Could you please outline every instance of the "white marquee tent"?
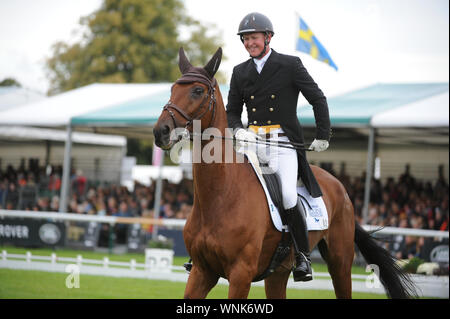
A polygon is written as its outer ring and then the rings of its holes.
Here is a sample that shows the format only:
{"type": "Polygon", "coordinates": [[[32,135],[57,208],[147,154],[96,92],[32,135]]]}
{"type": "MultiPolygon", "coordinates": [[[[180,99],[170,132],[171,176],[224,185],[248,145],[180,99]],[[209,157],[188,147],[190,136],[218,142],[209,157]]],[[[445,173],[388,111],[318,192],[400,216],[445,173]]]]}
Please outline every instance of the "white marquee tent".
{"type": "MultiPolygon", "coordinates": [[[[113,127],[122,127],[136,131],[144,129],[147,135],[149,127],[156,121],[162,107],[161,100],[169,97],[171,84],[167,83],[160,84],[93,84],[77,89],[40,101],[17,107],[13,109],[0,112],[0,125],[16,125],[40,127],[55,127],[66,128],[67,132],[65,160],[64,168],[69,167],[69,162],[73,124],[73,119],[83,120],[90,117],[90,113],[96,116],[108,115],[104,123],[108,123],[108,116],[114,118],[113,127]],[[148,115],[145,126],[137,127],[130,126],[128,122],[136,120],[129,117],[120,122],[120,116],[124,114],[129,115],[134,105],[140,111],[135,114],[142,117],[144,113],[148,115]]],[[[372,155],[376,129],[389,128],[409,128],[413,127],[443,128],[444,134],[440,133],[440,144],[443,136],[444,144],[448,145],[449,109],[448,83],[416,83],[412,84],[379,84],[351,92],[329,99],[330,115],[333,126],[350,127],[362,127],[370,129],[367,168],[367,172],[371,172],[372,155]]],[[[306,126],[314,126],[314,119],[311,108],[300,107],[299,111],[302,124],[306,126]]],[[[63,187],[61,197],[63,202],[66,193],[68,176],[63,176],[63,187]]],[[[75,127],[75,129],[92,129],[92,123],[75,127]]],[[[366,186],[370,184],[371,174],[367,174],[366,186]]],[[[225,99],[228,93],[222,89],[222,94],[225,99]]],[[[127,136],[127,129],[119,131],[127,136]]]]}

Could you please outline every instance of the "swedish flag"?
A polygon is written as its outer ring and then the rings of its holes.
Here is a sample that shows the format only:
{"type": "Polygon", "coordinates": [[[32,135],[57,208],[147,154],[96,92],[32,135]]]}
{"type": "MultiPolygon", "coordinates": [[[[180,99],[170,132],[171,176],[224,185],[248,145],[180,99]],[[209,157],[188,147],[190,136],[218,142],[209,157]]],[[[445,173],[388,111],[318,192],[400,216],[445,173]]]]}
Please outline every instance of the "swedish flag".
{"type": "Polygon", "coordinates": [[[328,64],[337,70],[338,69],[336,65],[331,58],[327,51],[323,46],[318,40],[311,30],[302,18],[299,18],[299,31],[296,49],[298,51],[304,52],[311,55],[314,58],[318,60],[328,64]]]}

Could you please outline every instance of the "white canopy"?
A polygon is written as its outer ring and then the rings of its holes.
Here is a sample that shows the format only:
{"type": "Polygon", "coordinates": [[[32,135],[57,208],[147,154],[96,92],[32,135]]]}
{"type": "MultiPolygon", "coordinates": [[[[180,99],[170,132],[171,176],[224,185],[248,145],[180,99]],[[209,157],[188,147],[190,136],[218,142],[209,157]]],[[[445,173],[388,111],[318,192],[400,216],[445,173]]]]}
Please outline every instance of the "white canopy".
{"type": "Polygon", "coordinates": [[[378,128],[387,127],[449,127],[449,92],[447,92],[433,96],[411,103],[379,113],[373,116],[371,120],[371,125],[378,128]]]}
{"type": "Polygon", "coordinates": [[[93,84],[66,92],[40,101],[30,103],[1,112],[0,121],[0,125],[15,125],[52,127],[65,126],[69,125],[72,117],[120,103],[128,101],[154,93],[168,90],[168,84],[93,84]]]}
{"type": "MultiPolygon", "coordinates": [[[[0,138],[3,137],[11,140],[15,139],[24,140],[47,140],[65,142],[67,138],[67,132],[64,130],[39,128],[16,126],[0,126],[0,138]]],[[[82,132],[73,132],[72,137],[72,142],[75,143],[102,145],[117,146],[122,147],[126,146],[126,138],[122,136],[86,133],[82,132]]]]}

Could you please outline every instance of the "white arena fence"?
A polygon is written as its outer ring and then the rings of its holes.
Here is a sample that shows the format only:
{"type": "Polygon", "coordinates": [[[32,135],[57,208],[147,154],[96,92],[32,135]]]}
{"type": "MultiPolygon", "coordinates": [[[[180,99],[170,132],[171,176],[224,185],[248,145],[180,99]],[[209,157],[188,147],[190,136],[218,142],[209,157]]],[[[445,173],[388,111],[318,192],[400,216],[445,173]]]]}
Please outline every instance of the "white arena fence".
{"type": "MultiPolygon", "coordinates": [[[[146,225],[150,224],[158,226],[163,226],[173,228],[182,229],[186,223],[186,219],[155,219],[149,218],[127,217],[106,216],[90,215],[84,215],[72,213],[47,212],[35,211],[8,210],[0,210],[0,218],[6,218],[4,217],[15,218],[48,219],[55,221],[67,221],[90,222],[107,223],[111,225],[120,224],[139,224],[146,225]]],[[[420,229],[389,227],[384,227],[368,225],[362,225],[363,228],[368,231],[378,230],[376,234],[411,236],[441,238],[439,239],[449,238],[449,231],[443,231],[420,229]]]]}
{"type": "MultiPolygon", "coordinates": [[[[74,271],[75,266],[80,275],[89,275],[128,278],[136,278],[154,280],[166,280],[186,283],[188,278],[188,274],[182,266],[169,266],[169,271],[160,272],[154,270],[147,264],[138,263],[133,259],[128,262],[123,262],[111,261],[106,257],[102,260],[85,259],[80,254],[75,258],[59,257],[54,253],[50,256],[37,256],[28,251],[26,254],[10,254],[3,250],[0,259],[0,268],[19,270],[28,270],[63,273],[70,273],[74,271]]],[[[418,289],[417,293],[421,297],[449,298],[449,277],[435,276],[412,275],[412,279],[418,289]]],[[[327,273],[313,272],[314,280],[310,282],[294,282],[292,276],[288,280],[287,288],[309,290],[334,290],[330,275],[327,273]]],[[[379,294],[386,294],[385,290],[379,281],[375,281],[371,272],[367,275],[352,274],[352,291],[379,294]]],[[[228,281],[220,277],[218,284],[228,285],[228,281]]],[[[252,283],[252,286],[264,286],[264,281],[252,283]]]]}
{"type": "MultiPolygon", "coordinates": [[[[81,274],[166,280],[186,282],[188,275],[182,266],[168,266],[169,271],[159,272],[151,269],[149,265],[138,263],[134,260],[127,262],[110,261],[106,256],[103,260],[96,260],[86,259],[79,255],[75,258],[59,257],[54,253],[50,256],[36,256],[28,252],[24,254],[10,254],[3,250],[0,257],[0,268],[18,269],[57,272],[67,272],[67,265],[76,265],[79,269],[81,274]]],[[[51,221],[65,221],[88,222],[107,223],[111,225],[120,224],[149,224],[182,230],[187,220],[174,219],[127,218],[111,216],[83,215],[71,213],[25,211],[13,210],[0,210],[0,219],[7,218],[40,219],[51,221]]],[[[413,280],[419,288],[419,296],[449,298],[449,277],[413,275],[413,280]]],[[[449,237],[449,233],[445,231],[384,227],[378,231],[379,234],[392,235],[399,235],[437,238],[442,240],[449,237]]],[[[334,290],[329,273],[314,273],[315,280],[307,283],[295,283],[291,277],[288,283],[288,288],[334,290]]],[[[353,291],[385,294],[384,288],[366,284],[369,275],[352,275],[352,281],[353,291]]],[[[362,227],[369,231],[378,229],[381,227],[365,225],[362,227]]],[[[226,280],[220,279],[218,284],[229,284],[226,280]]],[[[263,281],[252,284],[258,286],[263,285],[263,281]]]]}

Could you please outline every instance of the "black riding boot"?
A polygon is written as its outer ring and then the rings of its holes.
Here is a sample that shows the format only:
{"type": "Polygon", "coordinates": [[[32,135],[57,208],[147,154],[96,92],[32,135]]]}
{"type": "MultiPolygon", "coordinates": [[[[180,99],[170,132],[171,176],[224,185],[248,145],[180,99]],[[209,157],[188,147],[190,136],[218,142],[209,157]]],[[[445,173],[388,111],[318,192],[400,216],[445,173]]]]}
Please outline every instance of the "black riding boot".
{"type": "Polygon", "coordinates": [[[309,281],[313,279],[312,276],[311,263],[309,255],[309,247],[308,234],[305,216],[306,215],[302,204],[299,200],[296,206],[289,209],[285,210],[285,214],[289,231],[293,240],[295,251],[296,266],[293,270],[294,281],[309,281]]]}

